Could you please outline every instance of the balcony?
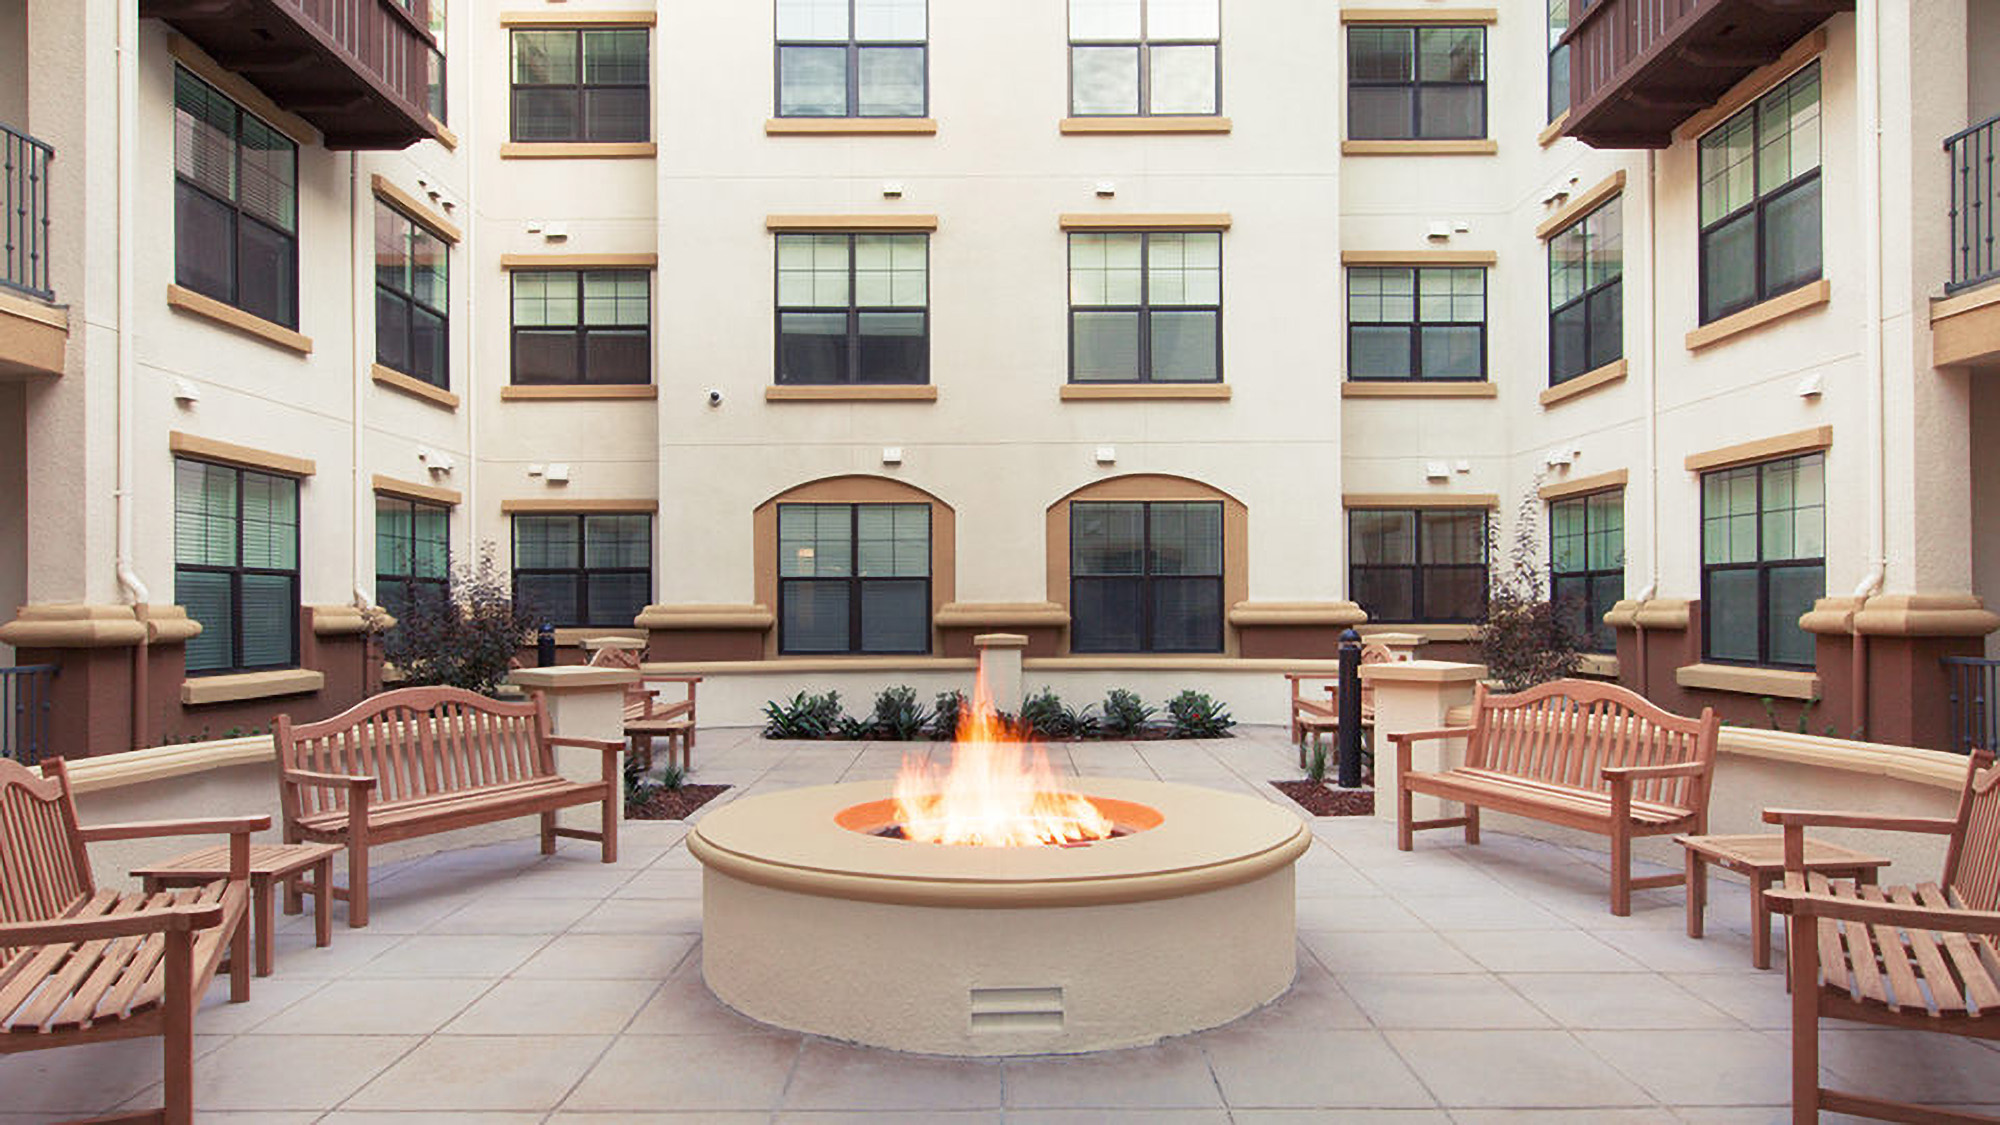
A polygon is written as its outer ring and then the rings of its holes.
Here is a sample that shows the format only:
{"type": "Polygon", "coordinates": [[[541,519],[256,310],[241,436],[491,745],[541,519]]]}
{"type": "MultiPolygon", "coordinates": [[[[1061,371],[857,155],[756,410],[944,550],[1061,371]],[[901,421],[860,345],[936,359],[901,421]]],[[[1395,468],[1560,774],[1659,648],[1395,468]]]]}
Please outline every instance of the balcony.
{"type": "Polygon", "coordinates": [[[1570,46],[1570,113],[1563,133],[1598,148],[1667,148],[1674,129],[1758,68],[1776,61],[1785,50],[1835,13],[1854,10],[1851,0],[1573,0],[1571,25],[1563,40],[1570,46]]]}
{"type": "Polygon", "coordinates": [[[49,304],[53,297],[50,276],[51,230],[50,165],[54,155],[50,145],[0,123],[0,379],[62,374],[68,334],[66,311],[49,304]]]}
{"type": "Polygon", "coordinates": [[[397,0],[140,0],[141,13],[172,25],[223,66],[242,75],[284,109],[303,118],[321,132],[328,149],[399,149],[436,135],[426,106],[433,40],[427,29],[427,0],[411,0],[409,9],[397,0]]]}
{"type": "Polygon", "coordinates": [[[2000,117],[1993,117],[1950,136],[1944,142],[1950,182],[1948,220],[1950,235],[1949,275],[1944,287],[1946,297],[1932,302],[1933,365],[1943,367],[2000,368],[2000,182],[2000,117]]]}

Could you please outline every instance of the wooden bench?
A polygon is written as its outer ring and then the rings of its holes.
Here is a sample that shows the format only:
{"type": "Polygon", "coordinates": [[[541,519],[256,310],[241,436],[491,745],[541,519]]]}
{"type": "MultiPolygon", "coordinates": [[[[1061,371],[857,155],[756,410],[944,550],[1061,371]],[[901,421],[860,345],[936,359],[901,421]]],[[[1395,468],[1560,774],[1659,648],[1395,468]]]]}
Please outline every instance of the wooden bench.
{"type": "Polygon", "coordinates": [[[332,894],[349,902],[349,926],[367,925],[369,853],[374,845],[530,815],[540,815],[542,853],[553,854],[558,836],[601,841],[603,863],[616,862],[622,781],[618,766],[619,741],[552,735],[544,698],[538,693],[524,703],[502,702],[454,687],[417,687],[384,692],[324,721],[294,725],[287,714],[276,717],[274,729],[285,840],[290,843],[309,841],[344,844],[348,858],[348,885],[332,894]],[[572,746],[602,751],[602,779],[570,782],[555,770],[555,746],[572,746]],[[599,803],[603,815],[601,831],[557,826],[557,809],[599,803]]]}
{"type": "MultiPolygon", "coordinates": [[[[1316,742],[1320,737],[1337,734],[1339,726],[1339,673],[1293,673],[1282,673],[1290,686],[1290,738],[1299,750],[1299,766],[1305,768],[1309,742],[1316,742]],[[1310,696],[1311,685],[1323,683],[1326,700],[1322,702],[1310,696]]],[[[1376,643],[1363,644],[1360,660],[1362,664],[1388,663],[1398,659],[1389,647],[1376,643]]],[[[1365,684],[1361,690],[1363,728],[1372,727],[1374,718],[1373,689],[1365,684]]]]}
{"type": "Polygon", "coordinates": [[[0,759],[0,1055],[140,1036],[162,1036],[165,1060],[162,1107],[92,1120],[185,1125],[193,1120],[193,1023],[195,1011],[226,954],[229,960],[231,1001],[248,1000],[252,964],[248,928],[250,835],[271,825],[268,816],[79,827],[67,771],[59,758],[44,761],[41,778],[15,761],[0,759]],[[230,836],[229,876],[192,889],[137,894],[98,889],[86,851],[89,842],[210,833],[230,836]]]}
{"type": "MultiPolygon", "coordinates": [[[[1989,753],[1972,754],[1956,813],[1947,818],[1767,809],[1764,820],[1784,826],[1787,887],[1766,893],[1771,909],[1788,915],[1789,977],[1792,992],[1793,1122],[1815,1123],[1821,1110],[1901,1122],[1997,1123],[2000,1117],[1948,1110],[1821,1087],[1817,1022],[1824,1017],[2000,1041],[2000,772],[1989,753]],[[1883,887],[1833,880],[1805,869],[1805,829],[1813,826],[1910,831],[1944,835],[1949,839],[1943,874],[1936,883],[1883,887]]],[[[2000,1094],[2000,1065],[1987,1072],[2000,1094]]]]}
{"type": "MultiPolygon", "coordinates": [[[[697,693],[702,677],[697,675],[642,675],[639,681],[627,687],[624,694],[623,716],[629,749],[643,769],[651,769],[654,738],[666,738],[668,745],[668,762],[678,759],[683,769],[691,769],[695,738],[697,693]],[[678,684],[684,693],[680,700],[666,700],[657,692],[657,685],[678,684]]],[[[628,668],[635,671],[641,668],[641,652],[631,648],[607,646],[598,649],[591,658],[591,666],[628,668]]]]}
{"type": "Polygon", "coordinates": [[[1411,851],[1414,830],[1462,825],[1467,843],[1478,844],[1482,807],[1608,836],[1611,844],[1611,913],[1629,915],[1631,890],[1680,884],[1680,873],[1635,879],[1631,873],[1631,840],[1653,835],[1704,834],[1719,722],[1710,708],[1698,720],[1672,715],[1622,687],[1579,680],[1558,680],[1511,695],[1490,695],[1483,684],[1476,687],[1470,727],[1390,734],[1398,761],[1398,848],[1411,851]],[[1414,741],[1466,738],[1464,765],[1437,772],[1414,772],[1410,764],[1414,741]],[[1464,804],[1461,816],[1419,821],[1413,818],[1413,796],[1420,793],[1464,804]]]}

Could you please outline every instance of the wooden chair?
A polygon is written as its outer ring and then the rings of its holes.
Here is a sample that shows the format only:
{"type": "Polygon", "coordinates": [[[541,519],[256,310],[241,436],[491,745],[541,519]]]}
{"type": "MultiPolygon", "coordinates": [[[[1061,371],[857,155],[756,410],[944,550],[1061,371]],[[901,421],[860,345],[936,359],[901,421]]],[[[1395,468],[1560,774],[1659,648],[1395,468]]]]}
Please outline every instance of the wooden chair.
{"type": "MultiPolygon", "coordinates": [[[[1957,1112],[1820,1087],[1818,1019],[1826,1017],[1985,1039],[2000,1039],[2000,772],[1989,753],[1972,755],[1956,813],[1948,818],[1766,809],[1764,820],[1784,826],[1787,888],[1766,893],[1772,909],[1788,915],[1789,977],[1792,993],[1793,1121],[1815,1123],[1821,1110],[1900,1122],[1996,1123],[2000,1117],[1957,1112]],[[1939,881],[1912,886],[1880,887],[1833,880],[1804,870],[1804,831],[1813,826],[1912,831],[1948,836],[1947,858],[1939,881]]],[[[2000,1062],[1990,1071],[2000,1096],[2000,1062]]]]}
{"type": "Polygon", "coordinates": [[[252,962],[248,930],[250,834],[271,826],[267,816],[79,827],[67,770],[60,758],[43,761],[41,778],[14,761],[0,759],[0,1055],[156,1034],[164,1039],[164,1104],[155,1109],[93,1119],[98,1122],[156,1122],[185,1125],[193,1120],[193,1017],[203,995],[227,953],[233,1003],[248,1000],[252,962]],[[195,888],[144,894],[98,889],[86,851],[90,842],[212,833],[230,836],[230,876],[195,888]]]}
{"type": "MultiPolygon", "coordinates": [[[[600,841],[603,863],[616,862],[622,783],[618,763],[620,741],[552,735],[545,701],[539,691],[526,703],[503,702],[453,687],[417,687],[385,692],[320,722],[294,725],[287,714],[276,716],[273,729],[286,843],[309,841],[344,844],[348,853],[348,885],[331,893],[349,902],[349,926],[367,925],[369,850],[372,845],[538,814],[543,853],[554,854],[557,836],[600,841]],[[553,754],[558,745],[600,750],[602,779],[588,782],[570,781],[557,771],[553,754]],[[601,806],[601,830],[558,827],[557,809],[595,803],[601,806]]],[[[288,892],[287,909],[298,906],[295,894],[288,892]]]]}
{"type": "MultiPolygon", "coordinates": [[[[1305,768],[1309,742],[1316,742],[1320,737],[1337,733],[1339,725],[1339,673],[1283,673],[1290,686],[1291,741],[1299,748],[1300,767],[1305,768]],[[1317,684],[1324,684],[1325,703],[1315,699],[1309,694],[1317,684]]],[[[1389,663],[1397,659],[1392,650],[1378,643],[1364,643],[1361,653],[1361,664],[1389,663]]],[[[1362,723],[1365,728],[1372,728],[1374,720],[1373,688],[1364,684],[1362,691],[1362,723]]]]}
{"type": "Polygon", "coordinates": [[[1682,873],[1636,878],[1631,874],[1631,846],[1637,836],[1705,834],[1719,720],[1709,708],[1697,720],[1674,715],[1629,690],[1598,682],[1564,678],[1511,695],[1490,695],[1482,683],[1475,689],[1471,727],[1391,734],[1398,760],[1398,848],[1409,852],[1414,830],[1462,826],[1467,844],[1478,844],[1482,807],[1608,836],[1610,841],[1612,914],[1629,915],[1631,890],[1682,884],[1682,873]],[[1465,737],[1464,765],[1432,773],[1411,770],[1411,745],[1416,741],[1465,737]],[[1418,821],[1413,816],[1413,795],[1420,793],[1464,804],[1461,816],[1418,821]]]}
{"type": "MultiPolygon", "coordinates": [[[[642,675],[639,681],[625,689],[623,717],[629,753],[634,754],[642,769],[651,769],[654,739],[664,737],[668,742],[668,761],[675,761],[677,748],[682,767],[691,769],[696,725],[697,690],[702,676],[672,675],[642,675]],[[683,690],[683,698],[676,700],[663,700],[655,685],[678,684],[683,690]]],[[[641,667],[640,651],[606,647],[592,655],[591,666],[637,669],[641,667]]]]}

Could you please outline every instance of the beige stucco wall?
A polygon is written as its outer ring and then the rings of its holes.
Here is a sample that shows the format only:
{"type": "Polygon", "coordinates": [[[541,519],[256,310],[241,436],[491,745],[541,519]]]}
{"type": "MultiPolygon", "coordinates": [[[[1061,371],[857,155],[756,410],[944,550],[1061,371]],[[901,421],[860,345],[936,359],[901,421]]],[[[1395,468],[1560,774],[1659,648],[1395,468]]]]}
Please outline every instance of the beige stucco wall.
{"type": "MultiPolygon", "coordinates": [[[[1968,22],[1964,53],[1968,60],[1991,60],[2000,56],[2000,5],[1988,0],[1969,0],[1967,11],[1968,22]]],[[[2000,70],[1990,65],[1969,66],[1967,123],[1981,121],[2000,113],[2000,70]]]]}
{"type": "MultiPolygon", "coordinates": [[[[26,516],[27,486],[24,450],[25,430],[25,387],[19,383],[0,381],[0,611],[8,612],[26,600],[26,574],[28,551],[26,516]]],[[[0,642],[0,667],[15,663],[13,647],[0,642]]]]}
{"type": "Polygon", "coordinates": [[[28,117],[28,67],[27,0],[0,0],[0,122],[19,131],[30,132],[28,117]]]}
{"type": "MultiPolygon", "coordinates": [[[[1973,539],[1974,591],[1991,604],[2000,600],[2000,457],[1980,456],[1971,461],[1972,505],[1970,509],[1973,539]]],[[[1991,450],[2000,439],[2000,388],[1990,378],[1973,380],[1971,429],[1976,448],[1991,450]]],[[[2000,658],[2000,633],[1986,637],[1986,655],[2000,658]]]]}

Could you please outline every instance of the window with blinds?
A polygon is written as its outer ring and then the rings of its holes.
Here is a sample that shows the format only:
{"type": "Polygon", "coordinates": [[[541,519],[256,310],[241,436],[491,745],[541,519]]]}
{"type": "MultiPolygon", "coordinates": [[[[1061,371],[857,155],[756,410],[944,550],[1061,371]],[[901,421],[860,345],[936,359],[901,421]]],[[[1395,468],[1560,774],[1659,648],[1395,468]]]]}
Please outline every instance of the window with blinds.
{"type": "Polygon", "coordinates": [[[298,665],[299,557],[298,482],[292,478],[189,459],[175,460],[175,601],[204,628],[184,647],[188,674],[227,673],[298,665]]]}
{"type": "Polygon", "coordinates": [[[175,279],[178,284],[288,328],[298,328],[297,147],[293,141],[184,68],[175,68],[175,279]]]}
{"type": "Polygon", "coordinates": [[[792,654],[825,653],[927,653],[930,649],[931,563],[931,509],[927,504],[782,504],[778,505],[780,653],[792,654]]]}

